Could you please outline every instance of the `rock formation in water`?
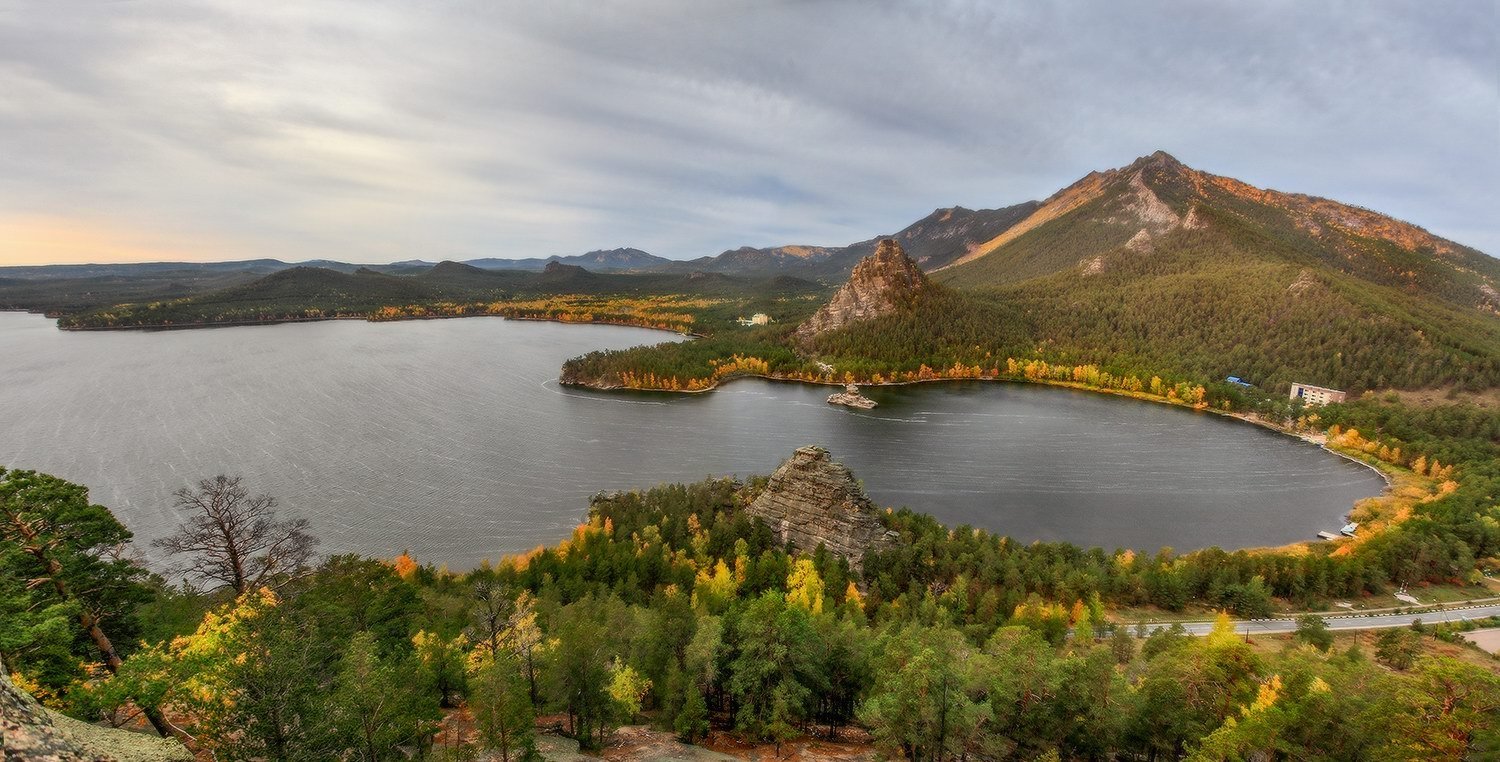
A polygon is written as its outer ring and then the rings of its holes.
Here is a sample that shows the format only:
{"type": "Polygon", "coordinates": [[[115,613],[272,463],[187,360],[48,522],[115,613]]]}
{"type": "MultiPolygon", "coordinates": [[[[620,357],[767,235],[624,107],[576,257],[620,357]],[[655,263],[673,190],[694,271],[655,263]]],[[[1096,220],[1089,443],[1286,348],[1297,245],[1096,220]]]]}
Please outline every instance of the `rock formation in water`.
{"type": "Polygon", "coordinates": [[[845,391],[830,395],[826,401],[830,404],[841,405],[861,409],[872,409],[877,406],[876,402],[863,395],[856,384],[850,383],[845,386],[845,391]]]}
{"type": "Polygon", "coordinates": [[[852,323],[868,320],[892,313],[912,303],[916,296],[931,287],[929,281],[896,241],[886,239],[879,242],[874,253],[859,262],[854,268],[849,279],[827,303],[797,329],[796,336],[800,343],[852,323]]]}
{"type": "Polygon", "coordinates": [[[832,461],[829,452],[822,447],[801,447],[772,474],[765,489],[745,510],[748,515],[765,520],[781,542],[789,541],[800,550],[812,553],[821,543],[831,554],[848,559],[853,568],[859,569],[865,552],[893,545],[896,533],[886,530],[879,519],[878,510],[865,495],[848,468],[832,461]]]}

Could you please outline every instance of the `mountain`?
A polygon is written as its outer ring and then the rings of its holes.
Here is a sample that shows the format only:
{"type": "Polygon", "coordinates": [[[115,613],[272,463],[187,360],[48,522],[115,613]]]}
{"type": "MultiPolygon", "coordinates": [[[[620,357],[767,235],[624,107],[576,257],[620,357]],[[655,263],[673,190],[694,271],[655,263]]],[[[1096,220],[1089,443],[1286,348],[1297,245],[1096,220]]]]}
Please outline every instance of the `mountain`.
{"type": "Polygon", "coordinates": [[[617,249],[591,251],[581,255],[556,259],[564,264],[581,266],[594,271],[645,271],[660,267],[671,261],[634,248],[615,248],[617,249]]]}
{"type": "MultiPolygon", "coordinates": [[[[931,275],[933,279],[1011,313],[1012,328],[1024,325],[1032,346],[1078,358],[1121,358],[1133,367],[1180,371],[1208,379],[1236,375],[1268,387],[1283,387],[1295,380],[1349,389],[1452,386],[1479,389],[1500,385],[1500,260],[1378,213],[1321,198],[1262,189],[1190,168],[1159,151],[1121,168],[1091,173],[1046,200],[1027,217],[931,275]]],[[[950,332],[965,318],[946,315],[950,332]]]]}
{"type": "Polygon", "coordinates": [[[780,272],[790,269],[810,272],[842,251],[842,249],[816,246],[790,245],[766,248],[756,248],[747,246],[725,251],[718,255],[703,257],[669,265],[669,269],[727,273],[759,273],[780,272]]]}
{"type": "Polygon", "coordinates": [[[795,330],[797,341],[804,343],[818,336],[854,323],[872,320],[913,305],[919,296],[931,287],[926,277],[894,239],[880,240],[874,252],[854,266],[848,281],[838,289],[830,300],[795,330]]]}
{"type": "Polygon", "coordinates": [[[949,264],[989,241],[1028,217],[1041,204],[1031,201],[1000,209],[971,210],[961,207],[939,209],[892,235],[880,236],[841,247],[795,245],[764,248],[743,247],[726,251],[718,255],[669,264],[665,269],[680,271],[693,270],[742,274],[761,274],[786,273],[802,277],[837,281],[846,278],[856,263],[874,253],[880,240],[894,240],[900,243],[920,268],[931,271],[949,264]]]}
{"type": "Polygon", "coordinates": [[[574,264],[564,264],[559,261],[551,261],[546,264],[542,271],[542,281],[549,284],[578,284],[590,282],[595,279],[595,275],[584,267],[574,264]]]}
{"type": "Polygon", "coordinates": [[[1193,170],[1160,150],[1123,168],[1092,173],[1050,197],[1028,216],[951,263],[945,281],[971,286],[1010,283],[1075,268],[1091,273],[1101,272],[1120,256],[1146,255],[1178,238],[1209,228],[1233,237],[1246,258],[1272,259],[1318,270],[1328,270],[1406,292],[1441,298],[1464,307],[1500,309],[1500,261],[1476,250],[1439,237],[1419,227],[1364,209],[1317,197],[1260,189],[1234,179],[1193,170]]]}
{"type": "MultiPolygon", "coordinates": [[[[606,250],[595,250],[580,255],[514,259],[496,258],[467,259],[463,263],[477,268],[491,270],[517,270],[539,272],[552,262],[583,267],[596,272],[648,272],[661,270],[674,262],[634,248],[618,248],[606,250]]],[[[392,267],[431,267],[433,263],[422,260],[407,260],[393,263],[392,267]]]]}
{"type": "MultiPolygon", "coordinates": [[[[1002,234],[1027,218],[1040,206],[1039,202],[1029,201],[1000,209],[974,210],[957,207],[937,210],[891,237],[902,245],[908,255],[923,270],[931,271],[945,266],[968,254],[975,248],[1002,234]]],[[[849,246],[850,251],[867,253],[873,250],[878,239],[849,246]]]]}

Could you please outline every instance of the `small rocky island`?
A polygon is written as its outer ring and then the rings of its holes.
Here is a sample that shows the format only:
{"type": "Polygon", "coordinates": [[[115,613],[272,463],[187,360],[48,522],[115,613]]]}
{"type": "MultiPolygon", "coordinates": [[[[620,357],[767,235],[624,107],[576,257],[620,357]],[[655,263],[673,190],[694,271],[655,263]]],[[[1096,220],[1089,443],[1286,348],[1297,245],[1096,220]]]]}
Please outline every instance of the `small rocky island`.
{"type": "Polygon", "coordinates": [[[789,542],[804,552],[812,552],[822,545],[829,553],[848,560],[852,568],[859,570],[866,551],[888,548],[894,543],[897,534],[886,529],[880,519],[879,510],[868,498],[848,468],[831,460],[830,452],[820,446],[801,447],[771,475],[764,490],[746,509],[747,515],[764,519],[781,542],[789,542]]]}
{"type": "Polygon", "coordinates": [[[876,402],[863,395],[856,384],[849,383],[843,392],[835,393],[829,396],[826,401],[830,404],[842,405],[862,409],[871,409],[877,406],[876,402]]]}

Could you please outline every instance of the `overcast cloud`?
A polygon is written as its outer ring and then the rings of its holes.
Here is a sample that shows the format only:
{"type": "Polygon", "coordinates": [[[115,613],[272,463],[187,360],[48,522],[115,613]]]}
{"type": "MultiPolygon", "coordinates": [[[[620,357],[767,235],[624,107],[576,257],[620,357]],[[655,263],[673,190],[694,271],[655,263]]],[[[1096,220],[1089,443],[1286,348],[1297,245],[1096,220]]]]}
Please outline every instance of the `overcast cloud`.
{"type": "Polygon", "coordinates": [[[897,230],[939,206],[997,207],[1044,197],[1081,176],[1163,148],[1193,167],[1278,189],[1326,196],[1389,214],[1500,255],[1500,66],[1496,2],[834,2],[336,2],[0,0],[0,263],[158,259],[330,258],[348,261],[541,256],[628,245],[682,259],[743,245],[842,244],[897,230]]]}

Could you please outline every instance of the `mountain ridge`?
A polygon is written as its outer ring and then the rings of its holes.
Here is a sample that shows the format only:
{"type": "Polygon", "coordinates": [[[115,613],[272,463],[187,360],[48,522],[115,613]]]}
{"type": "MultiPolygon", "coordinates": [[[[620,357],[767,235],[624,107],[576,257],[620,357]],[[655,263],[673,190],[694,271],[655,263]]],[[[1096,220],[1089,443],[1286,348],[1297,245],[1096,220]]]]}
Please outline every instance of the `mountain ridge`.
{"type": "Polygon", "coordinates": [[[1362,208],[1315,196],[1262,189],[1234,179],[1192,169],[1161,150],[1119,168],[1092,172],[1047,198],[1030,216],[941,269],[954,284],[995,285],[1051,274],[1078,265],[1097,271],[1111,252],[1123,247],[1136,252],[1151,251],[1153,242],[1177,229],[1200,230],[1214,216],[1292,242],[1281,258],[1304,265],[1328,267],[1381,284],[1435,295],[1464,306],[1492,310],[1500,308],[1500,260],[1409,223],[1362,208]],[[1085,243],[1059,244],[1058,229],[1071,228],[1074,239],[1082,228],[1092,228],[1085,243]],[[1036,245],[1050,225],[1053,229],[1047,246],[1036,245]]]}

